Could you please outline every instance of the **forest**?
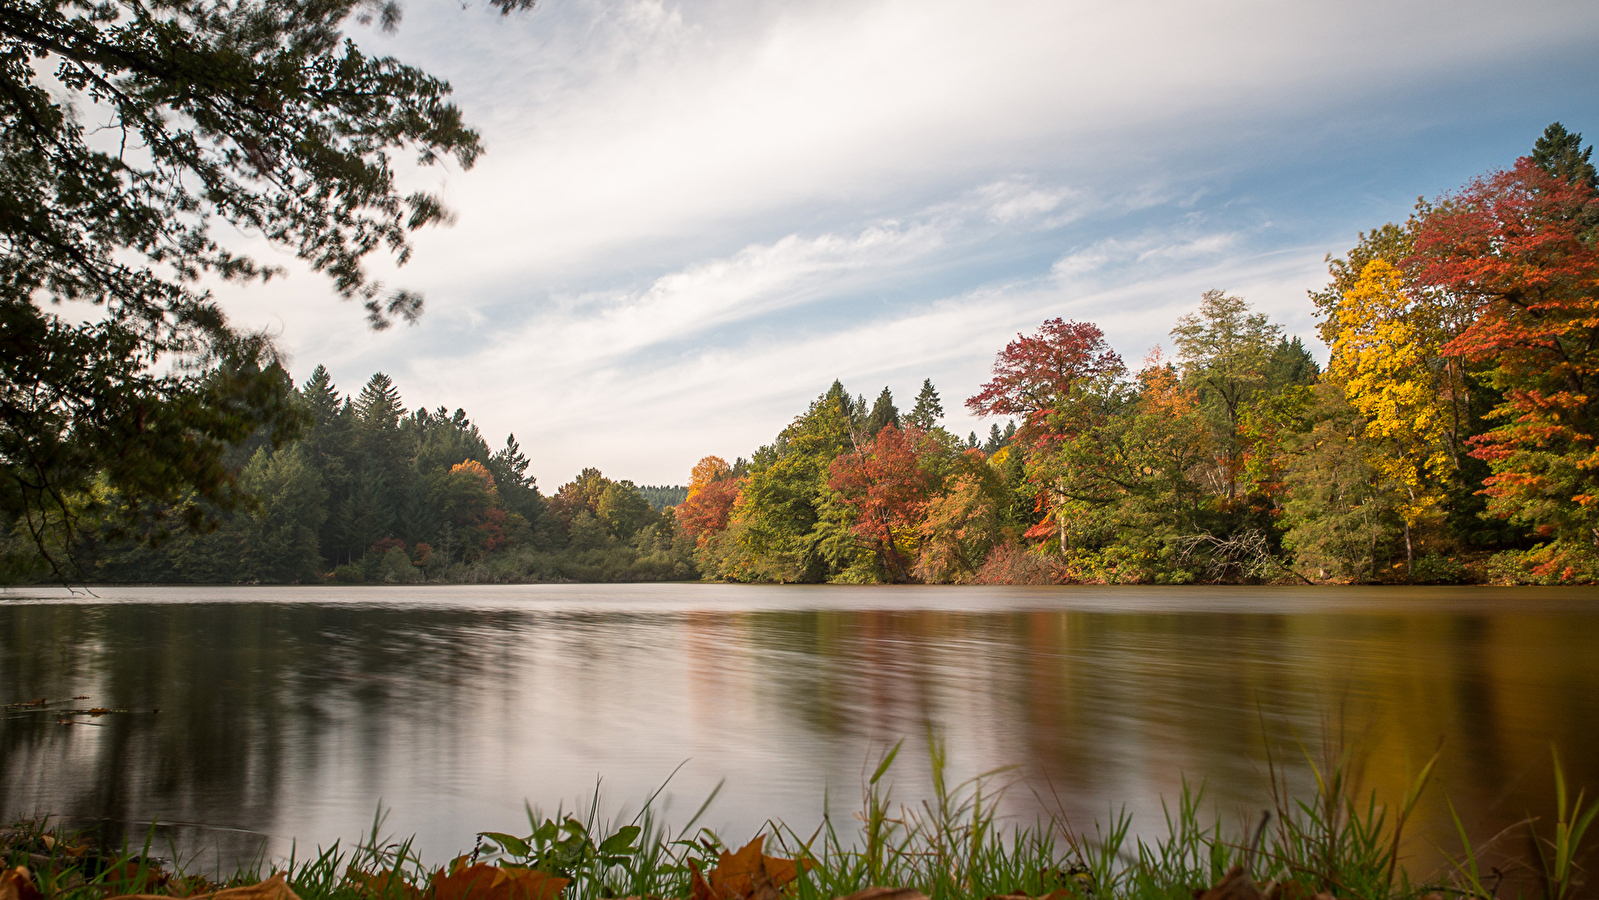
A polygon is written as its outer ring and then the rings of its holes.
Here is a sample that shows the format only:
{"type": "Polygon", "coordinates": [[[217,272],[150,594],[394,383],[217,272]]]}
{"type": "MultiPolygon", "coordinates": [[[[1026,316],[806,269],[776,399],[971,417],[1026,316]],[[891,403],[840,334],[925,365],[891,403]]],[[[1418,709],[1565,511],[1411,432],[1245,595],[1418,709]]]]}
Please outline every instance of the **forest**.
{"type": "Polygon", "coordinates": [[[1409,219],[1364,232],[1346,256],[1329,260],[1330,283],[1309,295],[1330,360],[1323,369],[1302,342],[1237,296],[1213,289],[1171,327],[1170,344],[1129,365],[1095,323],[1052,318],[999,350],[990,379],[964,401],[969,412],[993,422],[987,435],[956,436],[942,426],[943,398],[929,379],[905,412],[886,387],[871,402],[835,381],[769,443],[743,458],[704,457],[685,487],[636,485],[588,468],[547,496],[538,489],[515,437],[493,450],[463,410],[406,410],[391,379],[379,372],[355,394],[341,394],[321,366],[297,386],[280,367],[272,371],[292,406],[288,423],[232,445],[222,461],[243,500],[225,507],[199,501],[164,506],[123,498],[107,480],[66,500],[53,527],[19,519],[5,537],[3,578],[16,583],[68,574],[85,582],[313,583],[318,582],[717,580],[749,582],[1098,583],[1280,582],[1593,583],[1599,576],[1599,181],[1581,137],[1553,124],[1524,158],[1433,201],[1419,201],[1409,219]]]}

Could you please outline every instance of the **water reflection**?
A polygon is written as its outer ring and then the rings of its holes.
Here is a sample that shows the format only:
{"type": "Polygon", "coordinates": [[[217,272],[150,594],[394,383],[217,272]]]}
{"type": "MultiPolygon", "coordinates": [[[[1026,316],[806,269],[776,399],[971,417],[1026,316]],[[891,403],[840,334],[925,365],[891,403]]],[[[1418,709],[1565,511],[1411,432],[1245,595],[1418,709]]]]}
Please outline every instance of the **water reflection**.
{"type": "MultiPolygon", "coordinates": [[[[522,828],[524,800],[547,808],[587,798],[600,775],[614,804],[637,803],[687,759],[669,788],[669,816],[682,819],[726,777],[709,822],[737,841],[774,816],[803,827],[853,809],[864,764],[890,742],[909,736],[898,772],[898,796],[910,801],[926,781],[920,742],[928,723],[946,736],[955,771],[968,774],[1015,763],[1021,783],[1007,796],[1011,812],[1031,819],[1042,807],[1084,824],[1123,804],[1147,832],[1158,832],[1161,802],[1195,779],[1227,819],[1242,820],[1265,803],[1268,753],[1301,790],[1328,734],[1363,743],[1366,783],[1393,797],[1443,739],[1442,781],[1474,834],[1486,835],[1552,806],[1549,746],[1559,745],[1574,783],[1599,788],[1599,611],[1586,593],[1540,591],[1330,592],[1237,591],[769,590],[687,586],[372,591],[201,589],[102,592],[102,599],[0,599],[0,691],[4,701],[89,695],[87,703],[129,711],[65,726],[54,715],[12,711],[0,718],[0,814],[45,812],[141,830],[152,820],[184,824],[167,834],[183,849],[232,856],[358,836],[380,803],[392,809],[388,824],[436,861],[470,844],[474,831],[522,828]]],[[[1417,847],[1454,845],[1441,792],[1420,811],[1417,847]]]]}

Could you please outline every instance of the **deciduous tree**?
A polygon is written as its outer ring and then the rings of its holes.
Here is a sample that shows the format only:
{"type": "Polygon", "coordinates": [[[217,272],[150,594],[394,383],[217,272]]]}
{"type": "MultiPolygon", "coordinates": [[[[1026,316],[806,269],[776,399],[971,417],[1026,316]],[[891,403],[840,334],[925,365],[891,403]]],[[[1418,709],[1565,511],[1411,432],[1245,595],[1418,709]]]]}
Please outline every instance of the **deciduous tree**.
{"type": "Polygon", "coordinates": [[[1339,333],[1333,345],[1330,369],[1355,411],[1365,419],[1364,432],[1370,463],[1385,483],[1401,493],[1394,504],[1404,525],[1407,566],[1414,562],[1413,533],[1418,524],[1440,517],[1456,465],[1457,399],[1460,389],[1440,351],[1449,337],[1431,324],[1424,298],[1414,297],[1401,270],[1378,258],[1369,263],[1355,285],[1343,293],[1338,309],[1339,333]]]}
{"type": "MultiPolygon", "coordinates": [[[[397,23],[398,6],[378,0],[109,0],[7,0],[0,13],[0,365],[0,515],[70,527],[60,516],[66,497],[101,477],[135,509],[169,508],[191,494],[184,516],[194,522],[238,503],[234,473],[219,461],[230,446],[264,426],[281,442],[299,425],[269,340],[237,330],[198,281],[206,275],[233,281],[263,280],[278,272],[219,242],[212,225],[260,236],[328,276],[338,292],[364,304],[375,327],[417,316],[422,298],[371,281],[363,261],[378,249],[406,262],[413,230],[447,218],[439,198],[399,187],[392,155],[404,152],[425,165],[449,158],[468,168],[482,149],[449,100],[449,84],[389,58],[368,56],[340,33],[351,16],[397,23]]],[[[503,10],[528,6],[530,0],[490,0],[503,10]]]]}
{"type": "Polygon", "coordinates": [[[837,492],[844,505],[854,513],[851,531],[876,560],[881,572],[890,581],[903,582],[911,579],[919,542],[922,510],[936,486],[935,477],[921,459],[928,436],[918,429],[902,430],[891,424],[885,425],[869,445],[834,458],[829,468],[828,487],[837,492]]]}
{"type": "Polygon", "coordinates": [[[1450,292],[1476,311],[1475,320],[1443,350],[1490,367],[1487,378],[1504,398],[1491,414],[1495,426],[1471,439],[1473,455],[1488,461],[1493,474],[1483,483],[1492,511],[1591,554],[1599,551],[1599,254],[1589,222],[1599,206],[1595,190],[1587,181],[1553,176],[1527,157],[1512,168],[1478,179],[1427,216],[1417,237],[1418,281],[1450,292]]]}

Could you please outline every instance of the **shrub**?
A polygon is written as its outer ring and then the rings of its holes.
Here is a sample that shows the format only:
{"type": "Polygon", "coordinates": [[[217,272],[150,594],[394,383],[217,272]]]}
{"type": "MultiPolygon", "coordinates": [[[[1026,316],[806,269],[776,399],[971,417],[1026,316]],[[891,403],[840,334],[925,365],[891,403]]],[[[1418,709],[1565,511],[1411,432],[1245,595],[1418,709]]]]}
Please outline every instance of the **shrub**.
{"type": "Polygon", "coordinates": [[[1461,584],[1469,581],[1469,573],[1465,565],[1454,559],[1437,553],[1430,553],[1416,560],[1411,568],[1410,579],[1413,583],[1428,584],[1461,584]]]}

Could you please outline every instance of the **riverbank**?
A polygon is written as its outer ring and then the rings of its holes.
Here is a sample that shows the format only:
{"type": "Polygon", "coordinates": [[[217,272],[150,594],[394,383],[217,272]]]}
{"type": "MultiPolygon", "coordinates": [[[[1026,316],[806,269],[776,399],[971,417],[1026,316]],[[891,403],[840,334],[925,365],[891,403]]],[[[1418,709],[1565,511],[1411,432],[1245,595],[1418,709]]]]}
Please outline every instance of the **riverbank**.
{"type": "Polygon", "coordinates": [[[1456,815],[1460,844],[1433,871],[1413,871],[1405,855],[1406,825],[1432,777],[1436,756],[1422,767],[1400,799],[1361,793],[1348,757],[1316,770],[1318,790],[1310,797],[1294,797],[1274,775],[1272,805],[1242,829],[1203,819],[1199,793],[1186,787],[1167,809],[1166,836],[1151,840],[1131,838],[1130,819],[1123,814],[1081,830],[1053,816],[1025,825],[997,818],[998,772],[950,785],[941,744],[929,745],[932,798],[917,805],[896,804],[887,775],[902,744],[885,753],[863,785],[861,809],[847,822],[829,818],[807,833],[776,822],[738,848],[697,823],[715,794],[685,826],[672,831],[660,826],[647,799],[642,812],[626,823],[600,822],[593,812],[540,817],[530,809],[528,835],[481,832],[471,850],[442,865],[423,860],[408,842],[384,837],[381,815],[368,836],[349,848],[336,843],[311,855],[240,865],[231,875],[161,856],[154,846],[110,848],[41,820],[0,829],[0,900],[129,900],[168,897],[215,900],[604,900],[626,898],[705,900],[1123,900],[1333,900],[1432,900],[1512,896],[1564,900],[1593,895],[1582,864],[1598,805],[1567,787],[1558,754],[1553,760],[1557,807],[1546,821],[1529,820],[1511,842],[1525,848],[1520,855],[1504,853],[1505,834],[1474,842],[1456,815]]]}

